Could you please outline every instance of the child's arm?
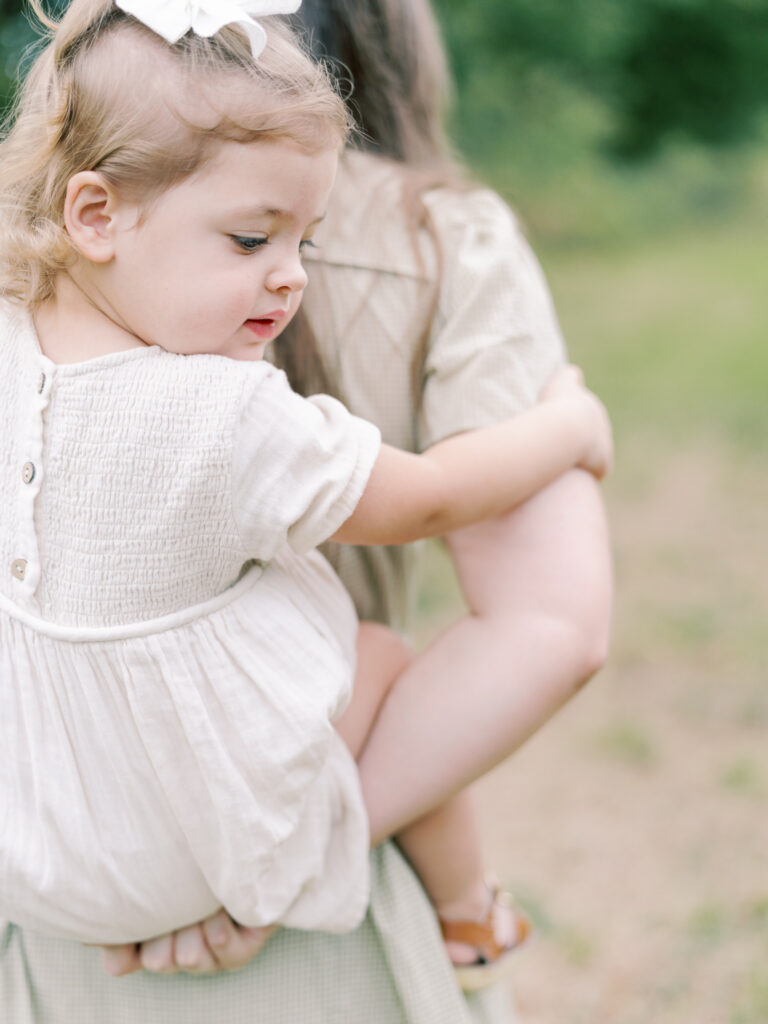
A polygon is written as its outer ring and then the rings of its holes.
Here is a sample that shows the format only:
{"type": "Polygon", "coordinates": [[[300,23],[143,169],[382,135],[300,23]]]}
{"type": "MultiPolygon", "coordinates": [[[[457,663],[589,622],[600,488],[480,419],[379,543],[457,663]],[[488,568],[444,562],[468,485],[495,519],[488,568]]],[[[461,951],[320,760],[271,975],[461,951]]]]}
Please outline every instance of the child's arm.
{"type": "Polygon", "coordinates": [[[599,400],[582,386],[579,372],[571,367],[560,372],[545,392],[545,400],[529,411],[493,427],[461,434],[438,443],[419,456],[383,445],[359,504],[331,540],[351,544],[399,544],[430,536],[442,535],[511,509],[576,465],[600,477],[610,468],[611,440],[609,420],[599,400]]]}

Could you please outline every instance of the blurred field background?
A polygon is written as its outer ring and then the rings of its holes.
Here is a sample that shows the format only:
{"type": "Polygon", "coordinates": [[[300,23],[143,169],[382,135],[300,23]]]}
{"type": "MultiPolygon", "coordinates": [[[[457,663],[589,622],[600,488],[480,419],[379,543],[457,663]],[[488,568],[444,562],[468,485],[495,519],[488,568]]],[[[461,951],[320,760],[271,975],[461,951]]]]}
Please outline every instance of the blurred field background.
{"type": "MultiPolygon", "coordinates": [[[[768,506],[768,61],[768,2],[759,0],[437,0],[457,80],[452,129],[469,166],[517,208],[549,278],[570,350],[610,409],[616,429],[617,469],[604,488],[613,528],[617,582],[615,630],[611,663],[570,706],[515,757],[480,784],[491,861],[533,914],[539,934],[520,956],[514,990],[522,1024],[765,1024],[768,1019],[768,736],[766,513],[768,506]]],[[[425,576],[417,634],[423,639],[456,614],[458,598],[446,560],[435,546],[425,576]]],[[[0,93],[8,99],[20,53],[31,34],[15,0],[0,2],[0,93]]]]}
{"type": "MultiPolygon", "coordinates": [[[[758,2],[558,0],[440,0],[438,6],[457,76],[455,135],[468,164],[516,207],[547,273],[572,356],[608,405],[615,425],[618,467],[605,487],[614,541],[617,593],[613,647],[609,665],[581,695],[515,757],[479,785],[491,860],[539,925],[536,940],[520,957],[513,989],[522,1024],[765,1024],[768,1020],[768,586],[765,533],[768,475],[768,4],[758,2]]],[[[446,560],[434,549],[420,602],[424,635],[454,615],[458,600],[446,560]]]]}

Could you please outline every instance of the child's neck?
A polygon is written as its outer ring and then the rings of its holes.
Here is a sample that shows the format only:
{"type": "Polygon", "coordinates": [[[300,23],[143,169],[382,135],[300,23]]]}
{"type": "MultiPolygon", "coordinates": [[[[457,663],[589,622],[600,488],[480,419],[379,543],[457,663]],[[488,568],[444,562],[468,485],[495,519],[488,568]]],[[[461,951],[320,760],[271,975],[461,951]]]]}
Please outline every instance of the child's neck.
{"type": "Polygon", "coordinates": [[[85,361],[111,353],[144,346],[144,342],[112,320],[73,278],[68,273],[61,273],[57,279],[54,295],[42,303],[34,313],[35,327],[42,352],[55,363],[72,363],[85,361]]]}

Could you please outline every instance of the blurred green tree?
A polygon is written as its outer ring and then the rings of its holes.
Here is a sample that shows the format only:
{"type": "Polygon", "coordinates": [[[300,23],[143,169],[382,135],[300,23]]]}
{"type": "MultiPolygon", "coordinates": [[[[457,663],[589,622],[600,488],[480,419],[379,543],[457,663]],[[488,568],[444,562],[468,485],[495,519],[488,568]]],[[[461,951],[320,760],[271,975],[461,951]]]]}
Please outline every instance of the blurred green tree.
{"type": "Polygon", "coordinates": [[[623,157],[645,156],[656,150],[665,137],[679,132],[708,145],[726,145],[752,136],[768,97],[768,5],[734,0],[710,0],[706,3],[654,2],[646,6],[635,34],[619,56],[615,104],[619,112],[619,128],[613,142],[614,152],[623,157]]]}
{"type": "Polygon", "coordinates": [[[631,159],[652,155],[668,138],[681,137],[710,145],[732,144],[751,138],[759,131],[760,119],[768,106],[768,2],[764,0],[589,0],[485,0],[481,5],[459,0],[436,0],[453,62],[460,97],[478,75],[492,77],[496,88],[505,90],[511,104],[543,70],[596,97],[610,111],[613,131],[605,146],[616,158],[631,159]]]}

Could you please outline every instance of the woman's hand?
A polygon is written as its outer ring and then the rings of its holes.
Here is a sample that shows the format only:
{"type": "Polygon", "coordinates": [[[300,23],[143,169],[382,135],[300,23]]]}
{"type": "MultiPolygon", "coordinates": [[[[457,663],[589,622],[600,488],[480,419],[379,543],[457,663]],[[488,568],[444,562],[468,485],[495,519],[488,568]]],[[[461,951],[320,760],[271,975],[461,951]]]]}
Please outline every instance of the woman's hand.
{"type": "Polygon", "coordinates": [[[116,978],[142,969],[154,973],[214,973],[219,971],[239,969],[249,963],[259,952],[277,926],[250,928],[236,924],[223,909],[201,922],[145,942],[102,947],[104,970],[116,978]]]}
{"type": "Polygon", "coordinates": [[[611,424],[606,410],[600,399],[585,386],[582,372],[577,366],[569,365],[558,370],[548,382],[541,394],[541,401],[562,401],[576,403],[581,418],[584,423],[586,442],[584,454],[578,466],[600,479],[612,468],[613,458],[613,445],[611,424]]]}

